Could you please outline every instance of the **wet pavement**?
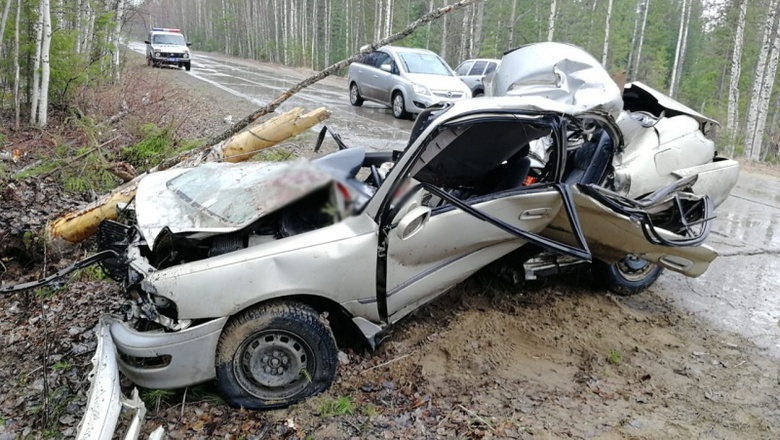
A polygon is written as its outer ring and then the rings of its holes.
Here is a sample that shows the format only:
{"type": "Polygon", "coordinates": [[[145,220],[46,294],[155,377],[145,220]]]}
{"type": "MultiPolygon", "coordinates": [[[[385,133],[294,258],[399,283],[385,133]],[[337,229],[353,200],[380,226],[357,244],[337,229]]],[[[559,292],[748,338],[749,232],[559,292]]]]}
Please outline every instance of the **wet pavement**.
{"type": "MultiPolygon", "coordinates": [[[[703,276],[693,279],[667,271],[651,289],[659,295],[673,300],[689,311],[727,329],[743,335],[773,355],[780,357],[780,233],[780,179],[766,175],[743,172],[730,198],[719,207],[709,244],[718,250],[720,256],[703,276]]],[[[389,109],[367,102],[361,107],[350,106],[346,82],[343,77],[329,77],[295,95],[281,107],[283,111],[299,105],[310,111],[323,105],[333,113],[326,123],[340,133],[348,146],[362,146],[371,150],[400,149],[405,145],[413,121],[394,119],[389,109]]],[[[219,55],[195,52],[191,70],[188,74],[224,91],[261,106],[310,75],[309,71],[219,55]]],[[[143,54],[145,50],[143,43],[129,43],[130,49],[143,54]]]]}

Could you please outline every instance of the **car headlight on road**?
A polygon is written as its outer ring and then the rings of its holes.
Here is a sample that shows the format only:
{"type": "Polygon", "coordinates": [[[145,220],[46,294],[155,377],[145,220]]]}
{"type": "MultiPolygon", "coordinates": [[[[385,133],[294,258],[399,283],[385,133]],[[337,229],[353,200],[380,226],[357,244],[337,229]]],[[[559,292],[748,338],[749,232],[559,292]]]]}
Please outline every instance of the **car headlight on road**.
{"type": "Polygon", "coordinates": [[[430,92],[428,88],[422,85],[414,83],[412,83],[412,87],[414,92],[421,95],[430,95],[430,92]]]}

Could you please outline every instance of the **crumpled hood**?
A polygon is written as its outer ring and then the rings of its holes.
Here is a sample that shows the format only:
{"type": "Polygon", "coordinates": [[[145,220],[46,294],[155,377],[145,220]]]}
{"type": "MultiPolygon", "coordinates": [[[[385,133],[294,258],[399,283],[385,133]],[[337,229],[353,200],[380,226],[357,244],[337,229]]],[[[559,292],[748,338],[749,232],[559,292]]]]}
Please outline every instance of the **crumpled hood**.
{"type": "Polygon", "coordinates": [[[546,42],[524,46],[505,54],[498,69],[486,81],[486,94],[494,96],[519,95],[524,96],[537,96],[564,104],[568,109],[565,113],[574,114],[593,111],[607,112],[616,119],[623,107],[622,92],[607,72],[595,58],[582,49],[568,44],[546,42]]]}
{"type": "Polygon", "coordinates": [[[168,227],[172,233],[198,232],[210,235],[230,232],[244,228],[260,218],[296,201],[330,183],[333,179],[330,174],[307,161],[291,163],[257,162],[232,164],[228,163],[208,163],[191,169],[174,169],[149,174],[139,183],[135,201],[136,218],[142,235],[151,246],[163,228],[168,227]]]}

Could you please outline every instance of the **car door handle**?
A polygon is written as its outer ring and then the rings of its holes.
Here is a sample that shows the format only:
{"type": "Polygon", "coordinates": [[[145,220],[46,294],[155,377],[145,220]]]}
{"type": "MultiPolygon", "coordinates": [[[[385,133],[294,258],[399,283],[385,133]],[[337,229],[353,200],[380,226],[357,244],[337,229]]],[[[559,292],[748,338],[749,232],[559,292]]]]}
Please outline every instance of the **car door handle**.
{"type": "Polygon", "coordinates": [[[518,218],[520,220],[532,220],[544,218],[550,216],[551,208],[538,208],[536,209],[532,209],[524,211],[518,218]]]}

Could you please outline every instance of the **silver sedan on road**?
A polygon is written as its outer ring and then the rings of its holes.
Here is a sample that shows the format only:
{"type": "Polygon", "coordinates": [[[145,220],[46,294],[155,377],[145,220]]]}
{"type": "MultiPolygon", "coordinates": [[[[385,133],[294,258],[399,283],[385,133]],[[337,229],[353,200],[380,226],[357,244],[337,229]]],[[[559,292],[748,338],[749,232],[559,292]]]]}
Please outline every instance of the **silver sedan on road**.
{"type": "Polygon", "coordinates": [[[471,90],[455,74],[446,62],[436,54],[428,50],[389,46],[385,46],[365,56],[359,61],[349,66],[348,80],[351,105],[360,106],[367,100],[390,106],[395,117],[401,119],[420,112],[431,105],[440,102],[449,102],[472,97],[471,90]]]}

